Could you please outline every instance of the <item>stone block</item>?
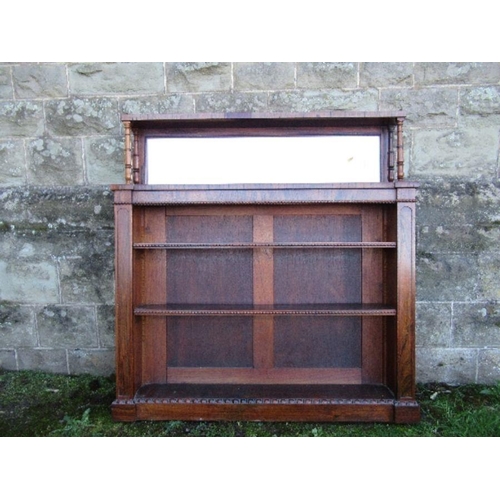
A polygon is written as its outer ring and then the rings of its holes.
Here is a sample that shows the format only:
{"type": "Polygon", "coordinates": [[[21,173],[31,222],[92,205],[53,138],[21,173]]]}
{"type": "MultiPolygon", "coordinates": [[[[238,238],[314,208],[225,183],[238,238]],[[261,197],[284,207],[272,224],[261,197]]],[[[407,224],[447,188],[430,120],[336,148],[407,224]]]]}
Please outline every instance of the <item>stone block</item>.
{"type": "MultiPolygon", "coordinates": [[[[28,303],[58,303],[62,300],[67,303],[88,304],[103,303],[112,304],[114,300],[114,231],[74,231],[51,230],[34,232],[28,231],[24,234],[8,231],[0,239],[0,299],[28,303]]],[[[27,315],[23,326],[20,322],[16,327],[16,334],[25,346],[32,327],[32,321],[27,315]]],[[[8,330],[10,339],[15,335],[8,330]]]]}
{"type": "Polygon", "coordinates": [[[94,63],[70,64],[68,68],[70,92],[75,95],[133,94],[150,93],[163,93],[165,89],[163,63],[141,62],[116,62],[112,63],[94,63]]]}
{"type": "Polygon", "coordinates": [[[0,66],[0,99],[13,99],[13,91],[11,73],[11,66],[0,66]]]}
{"type": "Polygon", "coordinates": [[[101,305],[97,307],[97,319],[99,342],[99,346],[106,348],[115,348],[115,310],[114,305],[101,305]]]}
{"type": "MultiPolygon", "coordinates": [[[[47,129],[51,135],[58,136],[68,136],[111,135],[116,136],[120,135],[121,129],[117,100],[109,98],[71,98],[73,99],[55,100],[50,100],[45,103],[46,113],[46,123],[47,129]]],[[[31,134],[38,136],[42,134],[31,134]]]]}
{"type": "Polygon", "coordinates": [[[484,349],[479,350],[478,376],[477,383],[486,384],[497,384],[500,380],[500,349],[496,348],[484,349]]]}
{"type": "Polygon", "coordinates": [[[0,185],[9,186],[20,185],[25,184],[26,180],[25,165],[25,159],[24,146],[22,140],[13,140],[11,141],[0,141],[0,185]]]}
{"type": "Polygon", "coordinates": [[[94,307],[88,306],[79,306],[50,305],[37,309],[36,317],[41,347],[61,348],[97,347],[97,339],[95,313],[94,307]]]}
{"type": "Polygon", "coordinates": [[[492,224],[484,223],[480,225],[454,225],[450,223],[445,219],[440,220],[433,220],[432,224],[417,226],[417,238],[418,244],[417,251],[423,252],[440,253],[461,253],[494,252],[500,248],[500,224],[492,224]]]}
{"type": "Polygon", "coordinates": [[[55,262],[35,262],[27,260],[9,260],[7,261],[0,261],[0,300],[29,303],[54,303],[59,301],[58,282],[56,267],[55,262]]]}
{"type": "Polygon", "coordinates": [[[69,374],[68,369],[66,349],[51,349],[35,348],[31,349],[25,348],[24,349],[17,349],[18,363],[19,370],[27,370],[40,371],[52,373],[69,374]]]}
{"type": "Polygon", "coordinates": [[[455,303],[453,314],[453,346],[458,347],[496,347],[500,346],[500,305],[497,303],[455,303]]]}
{"type": "Polygon", "coordinates": [[[432,127],[452,127],[456,126],[458,106],[458,90],[455,88],[424,88],[418,89],[412,88],[390,89],[381,89],[380,110],[402,110],[407,113],[406,126],[411,127],[427,128],[432,127]]]}
{"type": "Polygon", "coordinates": [[[500,252],[494,253],[485,253],[478,254],[478,259],[479,271],[478,275],[479,289],[479,300],[490,301],[500,301],[500,287],[498,286],[500,282],[500,252]]]}
{"type": "Polygon", "coordinates": [[[305,112],[327,110],[345,110],[368,111],[376,111],[378,108],[378,91],[374,89],[364,89],[362,90],[337,90],[323,91],[317,90],[289,91],[275,92],[270,94],[269,99],[269,111],[292,112],[305,112]]]}
{"type": "Polygon", "coordinates": [[[304,89],[341,89],[357,87],[357,82],[358,64],[351,62],[302,62],[297,64],[297,87],[304,89]]]}
{"type": "Polygon", "coordinates": [[[44,124],[43,105],[41,102],[27,101],[0,101],[0,137],[37,137],[41,135],[44,129],[44,124]]]}
{"type": "Polygon", "coordinates": [[[102,254],[104,259],[113,260],[113,234],[112,230],[100,231],[90,231],[44,230],[31,231],[5,231],[0,239],[0,255],[2,260],[15,264],[19,262],[28,264],[48,262],[56,264],[68,260],[89,260],[93,254],[102,254]]]}
{"type": "Polygon", "coordinates": [[[158,97],[157,103],[158,109],[158,114],[181,113],[190,113],[194,112],[194,100],[191,95],[181,94],[168,94],[170,95],[158,97]]]}
{"type": "Polygon", "coordinates": [[[114,300],[114,248],[111,233],[110,238],[91,242],[81,239],[78,245],[80,255],[60,260],[60,278],[62,303],[83,303],[112,304],[114,300]]]}
{"type": "Polygon", "coordinates": [[[480,295],[478,282],[479,266],[477,256],[473,255],[422,253],[417,254],[417,301],[471,301],[478,300],[480,295]]]}
{"type": "Polygon", "coordinates": [[[92,184],[99,184],[108,185],[114,183],[124,183],[124,146],[122,138],[110,137],[105,137],[101,138],[84,138],[85,161],[88,181],[92,184]]]}
{"type": "Polygon", "coordinates": [[[436,254],[420,252],[417,255],[417,293],[418,301],[456,301],[465,302],[488,301],[500,301],[500,290],[498,286],[500,279],[500,254],[485,253],[481,254],[436,254]]]}
{"type": "Polygon", "coordinates": [[[192,96],[187,94],[178,93],[176,94],[170,94],[166,96],[150,96],[122,99],[119,103],[121,114],[147,114],[192,113],[194,110],[194,101],[192,96]]]}
{"type": "Polygon", "coordinates": [[[295,84],[294,80],[295,76],[295,67],[294,63],[265,62],[267,63],[234,63],[233,69],[234,77],[234,88],[237,90],[265,90],[288,89],[294,88],[295,84]]]}
{"type": "Polygon", "coordinates": [[[381,88],[385,87],[409,87],[413,85],[413,63],[409,62],[366,62],[360,64],[360,87],[367,87],[381,88]]]}
{"type": "Polygon", "coordinates": [[[68,93],[67,87],[66,66],[61,64],[21,64],[13,67],[13,77],[14,89],[16,97],[22,99],[67,97],[68,93]]]}
{"type": "Polygon", "coordinates": [[[89,374],[101,376],[108,376],[114,373],[115,369],[115,354],[114,350],[80,349],[68,350],[69,373],[74,375],[85,374],[89,374]]]}
{"type": "Polygon", "coordinates": [[[0,349],[0,370],[8,370],[13,371],[17,370],[16,353],[14,349],[0,349]]]}
{"type": "MultiPolygon", "coordinates": [[[[70,220],[66,221],[62,216],[61,206],[58,212],[59,218],[54,222],[54,228],[48,229],[50,222],[40,229],[40,224],[28,224],[28,228],[9,230],[5,232],[0,240],[0,252],[1,256],[0,267],[1,299],[35,303],[59,302],[61,293],[62,300],[72,303],[113,303],[114,297],[113,267],[114,263],[114,236],[112,230],[91,231],[70,220]],[[56,273],[59,265],[60,272],[56,273]]],[[[70,219],[73,211],[80,210],[71,203],[64,215],[70,219]]],[[[92,215],[100,205],[93,205],[92,215]]]]}
{"type": "Polygon", "coordinates": [[[412,174],[418,178],[423,176],[435,179],[437,177],[447,177],[467,180],[471,181],[480,179],[487,180],[496,180],[497,176],[499,143],[499,136],[498,127],[484,127],[480,128],[475,124],[469,124],[462,122],[458,128],[439,130],[414,130],[411,162],[412,168],[412,174]]]}
{"type": "Polygon", "coordinates": [[[445,226],[475,226],[486,231],[495,229],[500,223],[500,208],[498,201],[500,194],[500,184],[491,182],[468,182],[450,179],[444,179],[439,182],[422,182],[418,195],[417,217],[419,225],[432,227],[445,226]]]}
{"type": "Polygon", "coordinates": [[[267,106],[267,94],[263,93],[244,93],[236,92],[234,93],[207,93],[195,95],[195,108],[197,112],[252,112],[265,111],[267,106]]]}
{"type": "Polygon", "coordinates": [[[426,347],[450,347],[451,333],[452,303],[426,302],[422,303],[420,302],[416,304],[416,345],[426,347]]]}
{"type": "Polygon", "coordinates": [[[43,261],[51,258],[51,246],[47,252],[43,246],[44,245],[37,245],[37,242],[34,236],[30,233],[27,235],[21,234],[15,231],[10,231],[6,230],[2,232],[2,236],[0,239],[0,255],[5,261],[14,260],[32,260],[36,255],[36,260],[43,261]],[[40,248],[43,251],[39,252],[40,248]]]}
{"type": "Polygon", "coordinates": [[[34,185],[61,186],[70,186],[84,183],[83,158],[82,144],[80,139],[66,138],[57,138],[41,137],[31,141],[27,144],[27,155],[28,183],[34,185]]]}
{"type": "Polygon", "coordinates": [[[27,347],[33,347],[37,345],[37,340],[34,325],[34,315],[31,307],[9,302],[0,302],[0,348],[27,347]]]}
{"type": "Polygon", "coordinates": [[[57,251],[58,243],[57,239],[61,240],[65,237],[61,235],[53,235],[49,238],[42,232],[39,234],[33,234],[29,232],[25,234],[19,232],[11,231],[4,234],[0,241],[0,253],[6,262],[20,262],[28,265],[33,263],[54,262],[57,258],[57,251]]]}
{"type": "Polygon", "coordinates": [[[417,381],[421,383],[441,382],[451,384],[467,384],[476,382],[476,371],[478,359],[478,349],[437,348],[419,347],[416,352],[417,381]]]}
{"type": "MultiPolygon", "coordinates": [[[[477,115],[481,117],[487,117],[491,115],[496,115],[500,114],[500,86],[481,86],[461,89],[460,96],[460,115],[477,115]]],[[[498,116],[495,116],[495,123],[498,124],[499,122],[498,116]]]]}
{"type": "Polygon", "coordinates": [[[420,86],[431,85],[452,85],[461,84],[466,85],[483,84],[497,84],[500,80],[500,63],[496,62],[417,62],[414,69],[415,77],[415,84],[420,86]]]}
{"type": "Polygon", "coordinates": [[[166,63],[167,89],[168,92],[204,92],[229,91],[231,87],[231,64],[227,62],[179,62],[175,63],[166,63]]]}
{"type": "MultiPolygon", "coordinates": [[[[0,216],[0,226],[18,232],[30,232],[35,235],[41,232],[54,231],[75,233],[79,231],[108,230],[114,230],[113,199],[112,192],[107,188],[99,187],[80,187],[76,188],[62,187],[55,188],[49,187],[40,187],[18,188],[13,187],[0,190],[0,200],[2,204],[2,212],[0,216]]],[[[49,234],[52,239],[58,235],[49,234]]]]}

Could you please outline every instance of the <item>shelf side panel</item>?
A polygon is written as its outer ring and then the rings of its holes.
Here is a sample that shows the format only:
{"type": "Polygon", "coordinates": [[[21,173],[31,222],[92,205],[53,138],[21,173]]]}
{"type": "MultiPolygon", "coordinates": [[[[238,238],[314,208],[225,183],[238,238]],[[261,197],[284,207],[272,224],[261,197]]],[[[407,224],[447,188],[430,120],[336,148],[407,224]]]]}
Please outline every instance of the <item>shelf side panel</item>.
{"type": "Polygon", "coordinates": [[[415,347],[415,203],[398,203],[398,277],[397,290],[398,294],[397,303],[397,366],[396,370],[397,376],[397,384],[396,397],[403,399],[415,399],[415,361],[414,357],[415,347]]]}
{"type": "MultiPolygon", "coordinates": [[[[134,324],[136,320],[133,315],[133,252],[132,248],[133,224],[132,205],[123,203],[115,206],[115,278],[116,282],[115,305],[116,367],[117,378],[116,383],[116,394],[118,399],[128,398],[132,397],[140,384],[140,380],[138,376],[138,356],[140,356],[140,346],[134,336],[134,324]]],[[[116,193],[117,198],[122,193],[116,193]]]]}

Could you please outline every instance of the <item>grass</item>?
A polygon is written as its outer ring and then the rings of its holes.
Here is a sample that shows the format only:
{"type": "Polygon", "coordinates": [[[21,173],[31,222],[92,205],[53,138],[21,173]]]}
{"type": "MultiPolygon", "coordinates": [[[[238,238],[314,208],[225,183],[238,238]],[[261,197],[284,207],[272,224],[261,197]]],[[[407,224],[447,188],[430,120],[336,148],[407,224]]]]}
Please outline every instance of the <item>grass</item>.
{"type": "Polygon", "coordinates": [[[12,372],[0,371],[0,436],[115,436],[146,437],[150,436],[243,437],[249,436],[340,437],[416,437],[420,436],[477,437],[500,437],[500,382],[495,386],[473,385],[449,386],[442,384],[418,385],[418,399],[421,404],[422,420],[417,425],[366,424],[239,422],[188,422],[180,421],[117,423],[112,420],[109,406],[114,398],[115,387],[113,378],[100,377],[88,375],[74,376],[57,375],[35,372],[12,372]]]}

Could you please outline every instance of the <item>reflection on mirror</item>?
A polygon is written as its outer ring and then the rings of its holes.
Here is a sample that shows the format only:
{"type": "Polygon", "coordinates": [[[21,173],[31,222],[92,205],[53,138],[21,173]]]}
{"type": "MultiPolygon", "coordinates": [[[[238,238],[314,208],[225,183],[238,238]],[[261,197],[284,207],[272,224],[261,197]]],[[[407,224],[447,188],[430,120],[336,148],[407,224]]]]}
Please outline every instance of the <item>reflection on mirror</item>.
{"type": "Polygon", "coordinates": [[[147,184],[212,184],[277,183],[323,183],[346,182],[380,182],[380,136],[375,136],[323,136],[247,137],[185,138],[148,138],[146,144],[147,184]]]}

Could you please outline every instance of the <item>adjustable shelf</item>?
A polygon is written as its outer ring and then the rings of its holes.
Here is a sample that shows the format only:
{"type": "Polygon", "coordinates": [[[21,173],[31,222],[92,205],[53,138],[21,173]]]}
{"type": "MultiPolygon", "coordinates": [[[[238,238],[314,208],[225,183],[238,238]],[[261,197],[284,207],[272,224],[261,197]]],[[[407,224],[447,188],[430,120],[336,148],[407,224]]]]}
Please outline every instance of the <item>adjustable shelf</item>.
{"type": "Polygon", "coordinates": [[[282,243],[276,242],[268,243],[134,243],[132,248],[144,250],[156,250],[161,249],[170,250],[223,249],[246,249],[261,248],[286,249],[333,248],[354,248],[358,249],[367,248],[378,248],[382,249],[389,248],[396,248],[396,242],[286,242],[282,243]]]}
{"type": "MultiPolygon", "coordinates": [[[[414,325],[415,321],[415,200],[417,185],[403,180],[401,114],[322,113],[311,115],[125,117],[126,171],[127,184],[114,186],[116,234],[116,334],[117,396],[111,407],[114,419],[128,421],[145,419],[208,420],[257,420],[417,422],[420,408],[415,398],[414,325]],[[146,162],[151,138],[177,137],[314,136],[354,135],[378,138],[377,174],[381,181],[307,184],[155,185],[147,183],[153,161],[146,162]]],[[[207,158],[206,168],[217,168],[217,161],[207,158]]]]}
{"type": "Polygon", "coordinates": [[[134,310],[135,316],[285,316],[289,315],[310,316],[395,316],[397,310],[380,304],[331,304],[279,305],[260,305],[208,304],[188,304],[154,305],[139,305],[134,310]]]}

